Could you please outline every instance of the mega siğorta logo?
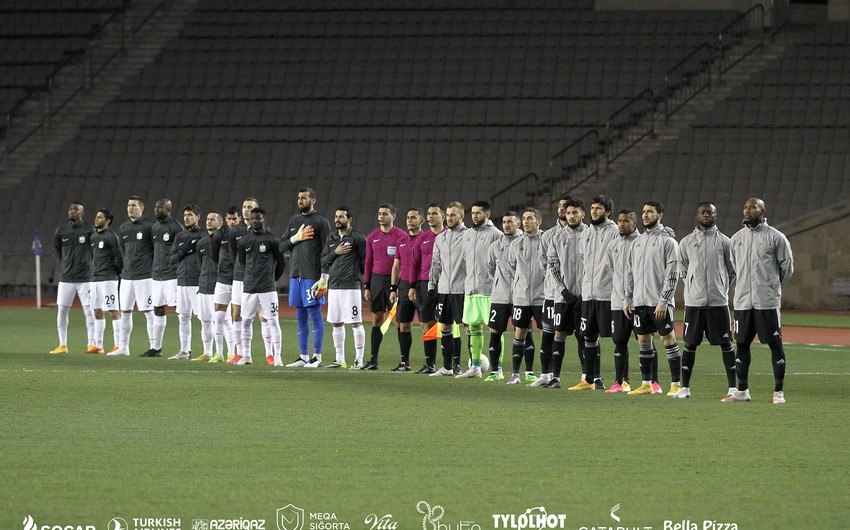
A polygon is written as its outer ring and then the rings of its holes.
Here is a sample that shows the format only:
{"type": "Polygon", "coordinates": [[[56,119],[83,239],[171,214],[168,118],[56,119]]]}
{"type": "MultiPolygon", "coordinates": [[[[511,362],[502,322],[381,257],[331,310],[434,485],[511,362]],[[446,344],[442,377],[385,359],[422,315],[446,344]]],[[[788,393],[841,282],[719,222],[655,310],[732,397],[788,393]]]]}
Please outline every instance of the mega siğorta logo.
{"type": "Polygon", "coordinates": [[[289,504],[281,508],[277,509],[277,516],[276,518],[278,530],[302,530],[305,521],[304,510],[291,504],[289,504]]]}

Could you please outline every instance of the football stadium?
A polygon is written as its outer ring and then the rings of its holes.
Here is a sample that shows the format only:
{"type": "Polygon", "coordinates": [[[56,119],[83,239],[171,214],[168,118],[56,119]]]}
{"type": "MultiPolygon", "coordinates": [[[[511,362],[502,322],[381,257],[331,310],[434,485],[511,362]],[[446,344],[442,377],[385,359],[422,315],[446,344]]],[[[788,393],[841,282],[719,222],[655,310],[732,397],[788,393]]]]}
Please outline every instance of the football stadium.
{"type": "Polygon", "coordinates": [[[850,3],[846,0],[420,0],[5,0],[0,3],[0,185],[11,214],[0,229],[0,383],[2,405],[0,528],[30,530],[683,530],[847,528],[850,509],[847,380],[850,372],[850,46],[850,3]]]}

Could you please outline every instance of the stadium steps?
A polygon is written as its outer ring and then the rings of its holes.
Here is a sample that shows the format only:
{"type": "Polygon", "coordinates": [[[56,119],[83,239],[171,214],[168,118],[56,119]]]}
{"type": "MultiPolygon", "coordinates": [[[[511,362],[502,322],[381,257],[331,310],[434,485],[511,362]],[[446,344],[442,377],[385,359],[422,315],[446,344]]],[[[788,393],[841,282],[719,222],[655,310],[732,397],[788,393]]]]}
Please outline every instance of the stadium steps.
{"type": "MultiPolygon", "coordinates": [[[[0,190],[7,191],[34,175],[46,157],[61,150],[64,145],[79,135],[80,127],[89,116],[95,115],[119,95],[126,82],[139,74],[145,66],[155,60],[168,40],[178,35],[186,18],[201,0],[175,0],[163,11],[159,11],[151,17],[134,37],[128,41],[126,53],[116,57],[94,80],[92,88],[78,95],[51,119],[50,125],[34,134],[11,154],[0,169],[0,190]]],[[[140,0],[137,4],[157,4],[156,0],[140,0]]]]}

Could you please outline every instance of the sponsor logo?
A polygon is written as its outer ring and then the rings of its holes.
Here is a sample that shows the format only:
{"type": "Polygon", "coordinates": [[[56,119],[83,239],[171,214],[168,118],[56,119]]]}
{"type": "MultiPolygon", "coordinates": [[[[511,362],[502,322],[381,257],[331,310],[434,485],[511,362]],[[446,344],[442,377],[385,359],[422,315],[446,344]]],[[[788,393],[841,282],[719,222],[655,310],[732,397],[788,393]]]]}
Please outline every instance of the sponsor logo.
{"type": "Polygon", "coordinates": [[[365,518],[364,522],[367,526],[368,530],[397,530],[398,524],[393,518],[393,514],[385,514],[379,517],[376,513],[372,513],[365,518]]]}
{"type": "Polygon", "coordinates": [[[473,521],[460,519],[454,522],[447,517],[445,522],[441,522],[445,516],[445,509],[440,505],[431,505],[426,501],[422,500],[417,503],[416,508],[419,513],[423,515],[422,522],[422,530],[481,530],[481,526],[473,521]]]}
{"type": "Polygon", "coordinates": [[[664,520],[662,528],[664,530],[738,530],[738,525],[735,523],[730,523],[713,520],[705,520],[698,522],[689,520],[675,521],[664,520]]]}
{"type": "Polygon", "coordinates": [[[291,504],[278,509],[276,515],[276,522],[278,530],[350,530],[350,526],[348,522],[340,520],[335,512],[305,512],[305,510],[291,504]]]}
{"type": "Polygon", "coordinates": [[[620,517],[616,515],[616,513],[620,508],[621,507],[620,503],[617,503],[616,505],[611,508],[610,513],[611,518],[617,522],[618,522],[622,521],[620,517]]]}
{"type": "Polygon", "coordinates": [[[107,527],[107,530],[128,530],[129,526],[127,522],[123,518],[117,517],[110,520],[107,527]]]}
{"type": "Polygon", "coordinates": [[[62,238],[62,242],[68,242],[69,240],[69,238],[62,238]]]}
{"type": "Polygon", "coordinates": [[[57,524],[53,523],[43,524],[37,524],[33,517],[29,514],[22,520],[23,530],[97,530],[96,526],[88,524],[57,524]]]}
{"type": "Polygon", "coordinates": [[[266,519],[256,519],[236,518],[234,519],[193,519],[192,522],[191,530],[266,530],[266,519]]]}
{"type": "Polygon", "coordinates": [[[281,508],[277,509],[277,516],[276,518],[278,530],[302,530],[304,523],[304,510],[291,504],[289,504],[281,508]]]}
{"type": "Polygon", "coordinates": [[[181,518],[161,517],[133,517],[128,520],[121,517],[115,517],[108,522],[107,530],[182,530],[181,518]]]}
{"type": "Polygon", "coordinates": [[[566,522],[566,514],[551,514],[547,512],[546,508],[542,506],[527,508],[523,514],[492,514],[495,529],[537,530],[565,528],[566,522]]]}

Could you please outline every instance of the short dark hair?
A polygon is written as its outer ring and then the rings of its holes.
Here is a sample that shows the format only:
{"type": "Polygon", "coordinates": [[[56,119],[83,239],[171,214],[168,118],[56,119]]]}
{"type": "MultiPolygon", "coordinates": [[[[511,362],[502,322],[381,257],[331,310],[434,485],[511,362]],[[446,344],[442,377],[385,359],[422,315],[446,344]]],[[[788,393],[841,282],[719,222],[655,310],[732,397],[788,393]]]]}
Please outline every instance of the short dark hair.
{"type": "Polygon", "coordinates": [[[465,210],[464,206],[461,202],[457,201],[450,201],[446,207],[446,211],[449,208],[453,207],[458,209],[462,212],[466,211],[465,210]]]}
{"type": "Polygon", "coordinates": [[[606,195],[602,194],[596,196],[592,198],[591,204],[601,204],[609,215],[612,213],[614,205],[613,200],[606,195]]]}
{"type": "Polygon", "coordinates": [[[572,195],[568,193],[564,193],[556,197],[555,201],[556,205],[562,201],[568,201],[574,197],[572,195]]]}
{"type": "Polygon", "coordinates": [[[490,212],[491,211],[491,207],[489,202],[485,200],[475,200],[471,205],[471,207],[478,207],[482,209],[482,210],[486,212],[490,212]]]}
{"type": "Polygon", "coordinates": [[[621,215],[625,215],[632,218],[637,219],[637,217],[636,213],[633,209],[629,208],[623,208],[618,214],[618,218],[620,214],[621,215]]]}
{"type": "Polygon", "coordinates": [[[298,190],[298,193],[308,193],[309,198],[315,200],[316,198],[316,192],[314,189],[307,187],[303,187],[298,190]]]}
{"type": "Polygon", "coordinates": [[[338,206],[335,211],[344,211],[348,219],[352,219],[353,217],[351,213],[350,208],[347,206],[338,206]]]}
{"type": "Polygon", "coordinates": [[[379,211],[381,209],[386,209],[390,210],[391,213],[394,217],[396,214],[396,209],[394,205],[390,203],[386,202],[388,203],[381,203],[378,207],[379,211]]]}
{"type": "Polygon", "coordinates": [[[712,206],[716,208],[716,205],[711,201],[703,201],[698,204],[698,209],[699,207],[708,206],[712,206]]]}
{"type": "Polygon", "coordinates": [[[653,207],[656,211],[657,213],[661,214],[664,212],[664,208],[663,204],[659,201],[655,200],[651,200],[644,203],[645,206],[649,206],[653,207]]]}
{"type": "Polygon", "coordinates": [[[132,200],[137,201],[142,208],[146,207],[145,206],[145,201],[142,196],[136,195],[132,195],[128,198],[128,202],[132,200]]]}
{"type": "Polygon", "coordinates": [[[528,212],[532,213],[535,216],[536,220],[542,222],[542,215],[540,211],[536,208],[532,207],[528,207],[523,210],[523,215],[528,212]]]}
{"type": "Polygon", "coordinates": [[[418,207],[412,207],[408,209],[408,213],[412,211],[415,211],[420,217],[424,219],[425,217],[425,213],[423,209],[418,207]]]}
{"type": "Polygon", "coordinates": [[[438,203],[429,203],[427,207],[428,209],[435,208],[439,209],[441,213],[445,213],[444,212],[443,206],[438,203]]]}
{"type": "Polygon", "coordinates": [[[577,197],[570,197],[566,199],[565,198],[566,202],[565,207],[571,207],[578,208],[585,212],[586,206],[584,201],[577,197]]]}
{"type": "Polygon", "coordinates": [[[84,205],[81,201],[77,200],[72,200],[70,203],[70,205],[78,205],[82,207],[84,207],[84,205]]]}
{"type": "Polygon", "coordinates": [[[503,217],[510,216],[520,219],[520,216],[516,211],[512,210],[508,210],[501,216],[503,217]]]}
{"type": "Polygon", "coordinates": [[[266,211],[264,209],[257,207],[252,210],[252,216],[255,214],[259,214],[264,216],[266,215],[266,211]]]}
{"type": "Polygon", "coordinates": [[[239,207],[235,206],[231,206],[226,209],[226,214],[233,215],[241,216],[241,210],[239,207]]]}
{"type": "Polygon", "coordinates": [[[242,199],[242,202],[246,202],[250,201],[257,205],[258,206],[260,205],[260,201],[259,201],[253,197],[244,197],[246,198],[242,199]]]}
{"type": "Polygon", "coordinates": [[[108,209],[104,208],[98,210],[98,213],[102,213],[103,214],[105,219],[111,223],[113,220],[113,215],[111,211],[108,209]]]}
{"type": "Polygon", "coordinates": [[[183,212],[191,211],[197,215],[200,215],[200,207],[195,203],[189,203],[183,208],[183,212]]]}

